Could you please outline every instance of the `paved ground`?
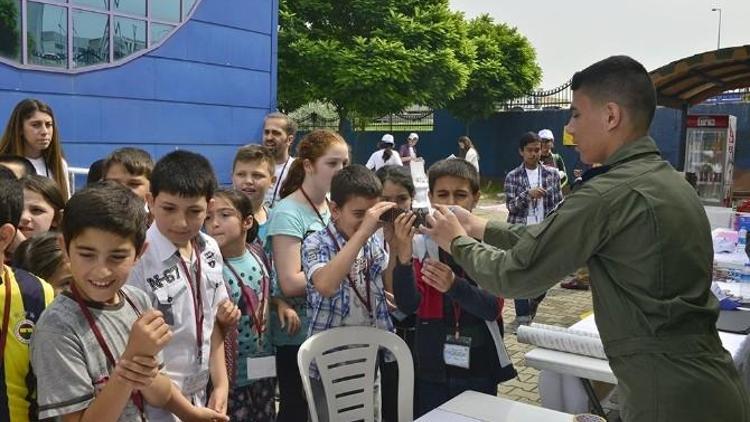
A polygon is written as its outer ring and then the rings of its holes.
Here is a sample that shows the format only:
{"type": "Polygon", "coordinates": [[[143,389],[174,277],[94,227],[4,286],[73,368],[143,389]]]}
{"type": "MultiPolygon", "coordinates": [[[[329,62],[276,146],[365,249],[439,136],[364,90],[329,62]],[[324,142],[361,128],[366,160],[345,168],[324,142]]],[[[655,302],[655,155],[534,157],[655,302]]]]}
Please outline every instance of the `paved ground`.
{"type": "MultiPolygon", "coordinates": [[[[589,291],[580,291],[561,289],[558,284],[549,291],[547,296],[539,307],[535,322],[567,327],[575,323],[592,310],[591,295],[589,291]]],[[[536,405],[540,404],[538,389],[538,371],[525,366],[523,355],[533,347],[529,345],[518,343],[515,335],[510,333],[506,329],[505,342],[509,353],[519,374],[518,378],[501,384],[499,388],[500,395],[506,398],[536,405]]],[[[505,220],[507,215],[503,205],[493,200],[482,200],[475,213],[488,218],[505,220]]],[[[506,325],[514,320],[515,316],[513,300],[506,300],[503,316],[506,325]]]]}

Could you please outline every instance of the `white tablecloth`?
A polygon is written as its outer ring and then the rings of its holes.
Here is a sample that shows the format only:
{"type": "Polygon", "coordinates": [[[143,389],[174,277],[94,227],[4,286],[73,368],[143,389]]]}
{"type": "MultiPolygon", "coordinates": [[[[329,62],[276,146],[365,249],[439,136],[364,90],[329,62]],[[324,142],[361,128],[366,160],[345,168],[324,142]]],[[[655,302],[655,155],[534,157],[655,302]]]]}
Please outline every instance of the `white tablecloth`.
{"type": "MultiPolygon", "coordinates": [[[[537,348],[525,354],[526,365],[540,370],[539,383],[539,391],[542,405],[546,408],[572,413],[583,413],[588,411],[588,399],[580,380],[582,378],[611,383],[616,383],[616,379],[607,361],[600,359],[547,349],[537,348]]],[[[747,336],[723,332],[719,333],[723,346],[735,358],[747,336]]],[[[599,333],[593,315],[590,315],[569,328],[587,332],[599,333]]],[[[719,283],[723,289],[735,290],[739,286],[734,283],[719,283]]]]}
{"type": "Polygon", "coordinates": [[[420,417],[416,422],[478,422],[482,421],[493,422],[536,422],[540,421],[549,422],[572,422],[573,415],[542,408],[474,391],[466,391],[442,405],[438,408],[420,417]]]}

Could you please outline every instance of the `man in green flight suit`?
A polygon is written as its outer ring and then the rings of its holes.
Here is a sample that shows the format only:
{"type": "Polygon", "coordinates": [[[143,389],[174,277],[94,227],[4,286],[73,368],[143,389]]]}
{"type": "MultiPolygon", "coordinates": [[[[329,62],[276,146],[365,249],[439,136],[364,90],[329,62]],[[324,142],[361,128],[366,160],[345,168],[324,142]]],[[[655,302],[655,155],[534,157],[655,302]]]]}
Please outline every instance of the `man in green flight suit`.
{"type": "MultiPolygon", "coordinates": [[[[661,158],[654,140],[647,135],[655,111],[656,99],[654,87],[644,66],[631,58],[617,55],[594,64],[572,77],[573,97],[568,131],[575,136],[583,162],[605,164],[586,174],[584,183],[539,225],[527,226],[484,220],[461,209],[438,208],[428,220],[432,228],[423,228],[479,285],[496,294],[511,298],[539,296],[564,276],[585,265],[589,266],[595,318],[610,365],[618,380],[622,398],[621,414],[624,421],[750,421],[750,403],[728,352],[723,349],[716,328],[718,302],[710,291],[713,255],[709,223],[695,192],[680,174],[661,158]]],[[[425,278],[426,282],[445,292],[452,286],[425,278]]]]}

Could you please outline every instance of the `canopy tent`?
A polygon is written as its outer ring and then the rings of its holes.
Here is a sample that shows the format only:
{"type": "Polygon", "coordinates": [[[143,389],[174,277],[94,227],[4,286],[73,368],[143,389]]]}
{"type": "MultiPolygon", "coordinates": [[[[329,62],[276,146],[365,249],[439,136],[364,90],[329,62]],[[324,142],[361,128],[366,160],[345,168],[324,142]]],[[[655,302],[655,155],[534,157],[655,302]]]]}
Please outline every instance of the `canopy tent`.
{"type": "Polygon", "coordinates": [[[653,71],[650,74],[657,91],[658,104],[663,106],[680,109],[684,107],[698,104],[709,98],[728,90],[750,86],[750,44],[745,46],[726,48],[702,53],[675,61],[653,71]]]}
{"type": "Polygon", "coordinates": [[[682,110],[682,119],[680,139],[678,154],[678,169],[682,170],[684,166],[685,154],[685,140],[688,111],[689,107],[700,103],[725,91],[750,86],[750,44],[745,46],[731,47],[702,53],[678,60],[650,72],[651,77],[657,91],[657,104],[663,106],[682,110]]]}

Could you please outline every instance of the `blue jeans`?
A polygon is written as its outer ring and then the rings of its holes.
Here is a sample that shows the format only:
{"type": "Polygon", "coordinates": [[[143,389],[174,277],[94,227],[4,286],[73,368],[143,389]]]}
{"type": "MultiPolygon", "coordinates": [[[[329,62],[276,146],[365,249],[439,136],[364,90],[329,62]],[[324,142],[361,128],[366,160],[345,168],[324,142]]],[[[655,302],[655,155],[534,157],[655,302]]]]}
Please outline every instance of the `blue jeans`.
{"type": "Polygon", "coordinates": [[[546,292],[536,298],[530,299],[514,299],[515,308],[515,312],[517,317],[522,316],[535,316],[537,309],[539,305],[546,295],[546,292]]]}
{"type": "Polygon", "coordinates": [[[417,405],[418,409],[415,417],[419,417],[438,407],[449,400],[467,390],[471,390],[493,395],[497,395],[498,384],[493,379],[482,377],[461,377],[459,378],[447,376],[446,382],[434,382],[417,379],[416,386],[419,399],[417,405]]]}

